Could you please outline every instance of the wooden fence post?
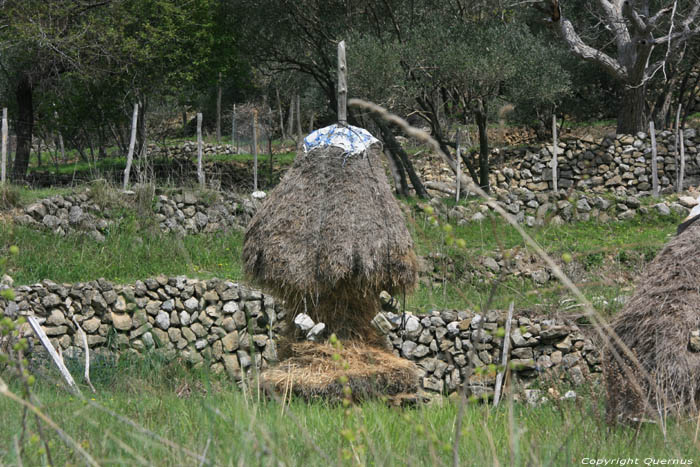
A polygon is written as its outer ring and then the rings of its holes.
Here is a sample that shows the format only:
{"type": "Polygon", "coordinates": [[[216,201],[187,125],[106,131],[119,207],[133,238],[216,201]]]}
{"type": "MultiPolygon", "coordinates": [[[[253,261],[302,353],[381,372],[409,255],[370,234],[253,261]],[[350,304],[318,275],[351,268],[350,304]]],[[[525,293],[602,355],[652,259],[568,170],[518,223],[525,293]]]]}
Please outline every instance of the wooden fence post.
{"type": "Polygon", "coordinates": [[[231,142],[232,148],[234,145],[236,149],[236,153],[238,153],[238,148],[235,135],[236,131],[236,106],[234,103],[233,107],[232,120],[232,137],[231,142]]]}
{"type": "Polygon", "coordinates": [[[217,114],[216,119],[216,134],[217,144],[220,144],[221,140],[221,112],[222,90],[221,80],[222,78],[222,74],[223,73],[219,72],[218,77],[218,86],[217,93],[216,110],[217,114]]]}
{"type": "Polygon", "coordinates": [[[654,124],[653,119],[649,121],[651,143],[652,161],[652,193],[654,197],[659,197],[659,182],[658,178],[657,157],[657,150],[654,124]]]}
{"type": "Polygon", "coordinates": [[[253,111],[253,147],[254,165],[254,169],[253,173],[254,177],[254,183],[253,192],[258,191],[258,158],[257,135],[257,111],[255,108],[253,111]]]}
{"type": "Polygon", "coordinates": [[[298,145],[304,144],[303,143],[302,129],[301,122],[300,101],[300,96],[301,95],[297,94],[296,99],[296,105],[297,123],[298,145]]]}
{"type": "Polygon", "coordinates": [[[338,91],[337,99],[338,113],[338,123],[343,126],[347,125],[347,69],[345,47],[345,41],[343,40],[338,43],[338,91]]]}
{"type": "MultiPolygon", "coordinates": [[[[58,134],[58,140],[61,153],[61,160],[65,162],[65,152],[64,141],[59,127],[58,134]]],[[[58,114],[56,110],[54,113],[54,117],[56,121],[57,126],[58,124],[58,114]]]]}
{"type": "Polygon", "coordinates": [[[200,188],[204,188],[205,183],[205,179],[202,164],[202,113],[197,113],[197,171],[200,188]]]}
{"type": "Polygon", "coordinates": [[[680,162],[679,179],[678,192],[680,193],[683,189],[684,180],[685,164],[685,154],[684,137],[684,133],[682,127],[679,134],[680,140],[680,162]]]}
{"type": "Polygon", "coordinates": [[[7,155],[8,133],[8,112],[7,108],[3,108],[2,115],[2,139],[1,156],[0,167],[1,165],[0,183],[5,184],[6,180],[7,155]]]}
{"type": "Polygon", "coordinates": [[[460,136],[460,132],[458,129],[456,137],[456,160],[457,166],[456,189],[456,204],[458,204],[460,200],[461,184],[461,172],[462,174],[461,165],[461,147],[460,136]]]}
{"type": "Polygon", "coordinates": [[[553,145],[552,164],[551,163],[552,173],[553,191],[558,193],[558,150],[557,131],[556,114],[553,114],[552,117],[553,145]]]}
{"type": "Polygon", "coordinates": [[[138,103],[135,103],[133,112],[131,130],[130,141],[128,150],[126,167],[124,171],[123,190],[127,189],[129,181],[130,172],[132,164],[135,145],[136,139],[137,128],[138,114],[138,103]]]}

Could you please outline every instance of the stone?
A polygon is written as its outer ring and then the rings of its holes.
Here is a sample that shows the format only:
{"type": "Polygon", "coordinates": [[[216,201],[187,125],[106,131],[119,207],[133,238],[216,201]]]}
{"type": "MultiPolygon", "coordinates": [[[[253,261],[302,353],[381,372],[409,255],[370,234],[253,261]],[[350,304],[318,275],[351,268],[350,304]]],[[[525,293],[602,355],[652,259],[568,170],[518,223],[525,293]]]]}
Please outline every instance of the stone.
{"type": "Polygon", "coordinates": [[[405,331],[407,339],[416,339],[421,334],[422,328],[419,320],[415,316],[411,315],[406,319],[405,324],[405,331]]]}
{"type": "Polygon", "coordinates": [[[313,342],[317,342],[320,341],[325,331],[326,325],[323,323],[316,323],[309,331],[306,336],[307,339],[313,342]]]}
{"type": "Polygon", "coordinates": [[[234,301],[229,301],[224,304],[223,308],[223,312],[228,314],[232,314],[238,311],[240,309],[239,308],[238,304],[234,301]]]}
{"type": "Polygon", "coordinates": [[[167,330],[170,326],[170,317],[168,313],[164,311],[160,311],[157,315],[155,319],[156,320],[156,324],[159,328],[163,330],[167,330]]]}
{"type": "Polygon", "coordinates": [[[146,310],[138,310],[133,314],[132,319],[132,326],[136,328],[137,328],[148,322],[148,316],[145,311],[146,310]]]}
{"type": "Polygon", "coordinates": [[[83,321],[82,326],[83,330],[87,333],[90,334],[95,333],[98,329],[101,323],[101,321],[97,318],[92,318],[87,320],[83,321]]]}
{"type": "Polygon", "coordinates": [[[112,322],[114,327],[119,330],[126,331],[130,330],[132,327],[132,319],[129,315],[120,313],[116,313],[112,312],[111,315],[112,322]]]}
{"type": "Polygon", "coordinates": [[[425,390],[435,392],[442,393],[444,388],[444,382],[442,379],[438,379],[434,377],[423,377],[422,380],[422,385],[425,390]]]}
{"type": "Polygon", "coordinates": [[[175,307],[175,303],[173,299],[166,299],[161,305],[161,309],[167,312],[169,312],[173,311],[175,307]]]}
{"type": "Polygon", "coordinates": [[[371,324],[380,334],[385,335],[392,331],[393,327],[390,321],[386,317],[383,313],[379,313],[372,319],[371,324]]]}
{"type": "Polygon", "coordinates": [[[305,334],[309,332],[315,325],[314,321],[307,314],[301,313],[294,318],[294,324],[301,332],[305,334]]]}
{"type": "Polygon", "coordinates": [[[152,348],[156,345],[155,344],[152,334],[149,332],[145,332],[142,337],[142,341],[146,347],[147,348],[152,348]]]}
{"type": "Polygon", "coordinates": [[[413,357],[413,353],[417,346],[418,345],[414,342],[409,340],[403,342],[401,346],[401,352],[404,358],[411,358],[413,357]]]}
{"type": "Polygon", "coordinates": [[[653,206],[657,211],[660,214],[658,215],[667,216],[671,214],[670,209],[665,203],[659,203],[653,206]]]}
{"type": "Polygon", "coordinates": [[[689,345],[689,349],[693,352],[700,352],[700,330],[694,330],[690,332],[689,345]]]}
{"type": "Polygon", "coordinates": [[[500,267],[494,258],[489,257],[485,257],[482,262],[484,266],[493,272],[496,273],[500,270],[500,267]]]}
{"type": "Polygon", "coordinates": [[[58,326],[66,324],[66,319],[64,315],[61,311],[57,309],[52,309],[50,316],[46,319],[46,324],[54,326],[58,326]]]}
{"type": "Polygon", "coordinates": [[[251,358],[250,357],[248,353],[244,350],[238,350],[236,354],[237,354],[240,365],[241,368],[245,369],[249,368],[252,364],[251,358]]]}
{"type": "Polygon", "coordinates": [[[241,375],[241,370],[239,362],[237,356],[232,354],[224,354],[222,358],[224,363],[224,367],[229,376],[234,378],[239,379],[241,375]]]}
{"type": "Polygon", "coordinates": [[[197,337],[205,337],[207,333],[206,329],[199,323],[195,323],[190,326],[190,328],[194,333],[197,337]]]}
{"type": "Polygon", "coordinates": [[[199,304],[198,300],[194,297],[190,297],[183,303],[184,307],[187,312],[192,313],[199,310],[199,304]]]}

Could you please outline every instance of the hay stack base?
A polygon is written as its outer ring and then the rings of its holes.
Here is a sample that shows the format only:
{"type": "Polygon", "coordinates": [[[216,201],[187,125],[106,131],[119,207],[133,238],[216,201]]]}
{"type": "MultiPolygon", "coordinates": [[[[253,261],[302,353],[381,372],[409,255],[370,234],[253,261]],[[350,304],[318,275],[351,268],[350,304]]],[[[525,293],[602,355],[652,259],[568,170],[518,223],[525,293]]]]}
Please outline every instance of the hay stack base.
{"type": "Polygon", "coordinates": [[[413,363],[378,348],[358,342],[346,343],[340,351],[326,343],[303,342],[291,344],[292,356],[275,367],[264,371],[260,376],[263,387],[268,391],[281,396],[292,394],[309,401],[320,400],[339,402],[344,398],[343,385],[340,381],[341,376],[347,377],[354,401],[359,401],[386,396],[397,396],[407,394],[416,394],[418,390],[417,368],[413,363]],[[339,354],[340,359],[333,359],[334,354],[339,354]]]}

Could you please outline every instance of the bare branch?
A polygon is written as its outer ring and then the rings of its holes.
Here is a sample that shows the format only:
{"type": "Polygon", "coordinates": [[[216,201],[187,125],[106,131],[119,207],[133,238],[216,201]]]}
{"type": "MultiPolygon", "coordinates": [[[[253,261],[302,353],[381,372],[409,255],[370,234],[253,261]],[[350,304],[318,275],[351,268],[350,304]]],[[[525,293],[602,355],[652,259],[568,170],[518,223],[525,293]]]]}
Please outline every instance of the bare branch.
{"type": "Polygon", "coordinates": [[[618,61],[601,51],[584,43],[580,37],[576,32],[571,22],[567,19],[561,17],[560,24],[560,34],[567,43],[573,52],[580,57],[586,60],[593,61],[600,64],[614,76],[619,79],[624,80],[626,77],[626,70],[618,61]]]}

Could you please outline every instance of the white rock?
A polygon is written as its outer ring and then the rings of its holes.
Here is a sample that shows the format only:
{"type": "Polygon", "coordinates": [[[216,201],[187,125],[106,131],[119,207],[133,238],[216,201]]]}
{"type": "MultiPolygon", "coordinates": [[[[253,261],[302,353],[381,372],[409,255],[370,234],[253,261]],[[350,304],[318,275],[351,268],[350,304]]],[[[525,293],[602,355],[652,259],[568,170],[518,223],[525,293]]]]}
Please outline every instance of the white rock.
{"type": "Polygon", "coordinates": [[[306,338],[311,341],[316,342],[320,339],[324,332],[326,327],[325,323],[320,322],[320,323],[315,324],[307,334],[306,338]]]}
{"type": "Polygon", "coordinates": [[[159,328],[163,330],[167,330],[170,326],[170,318],[168,313],[164,311],[160,310],[155,319],[156,320],[156,324],[159,328]]]}
{"type": "Polygon", "coordinates": [[[294,322],[298,329],[304,333],[306,333],[313,328],[315,324],[313,320],[307,314],[301,313],[294,318],[294,322]]]}

